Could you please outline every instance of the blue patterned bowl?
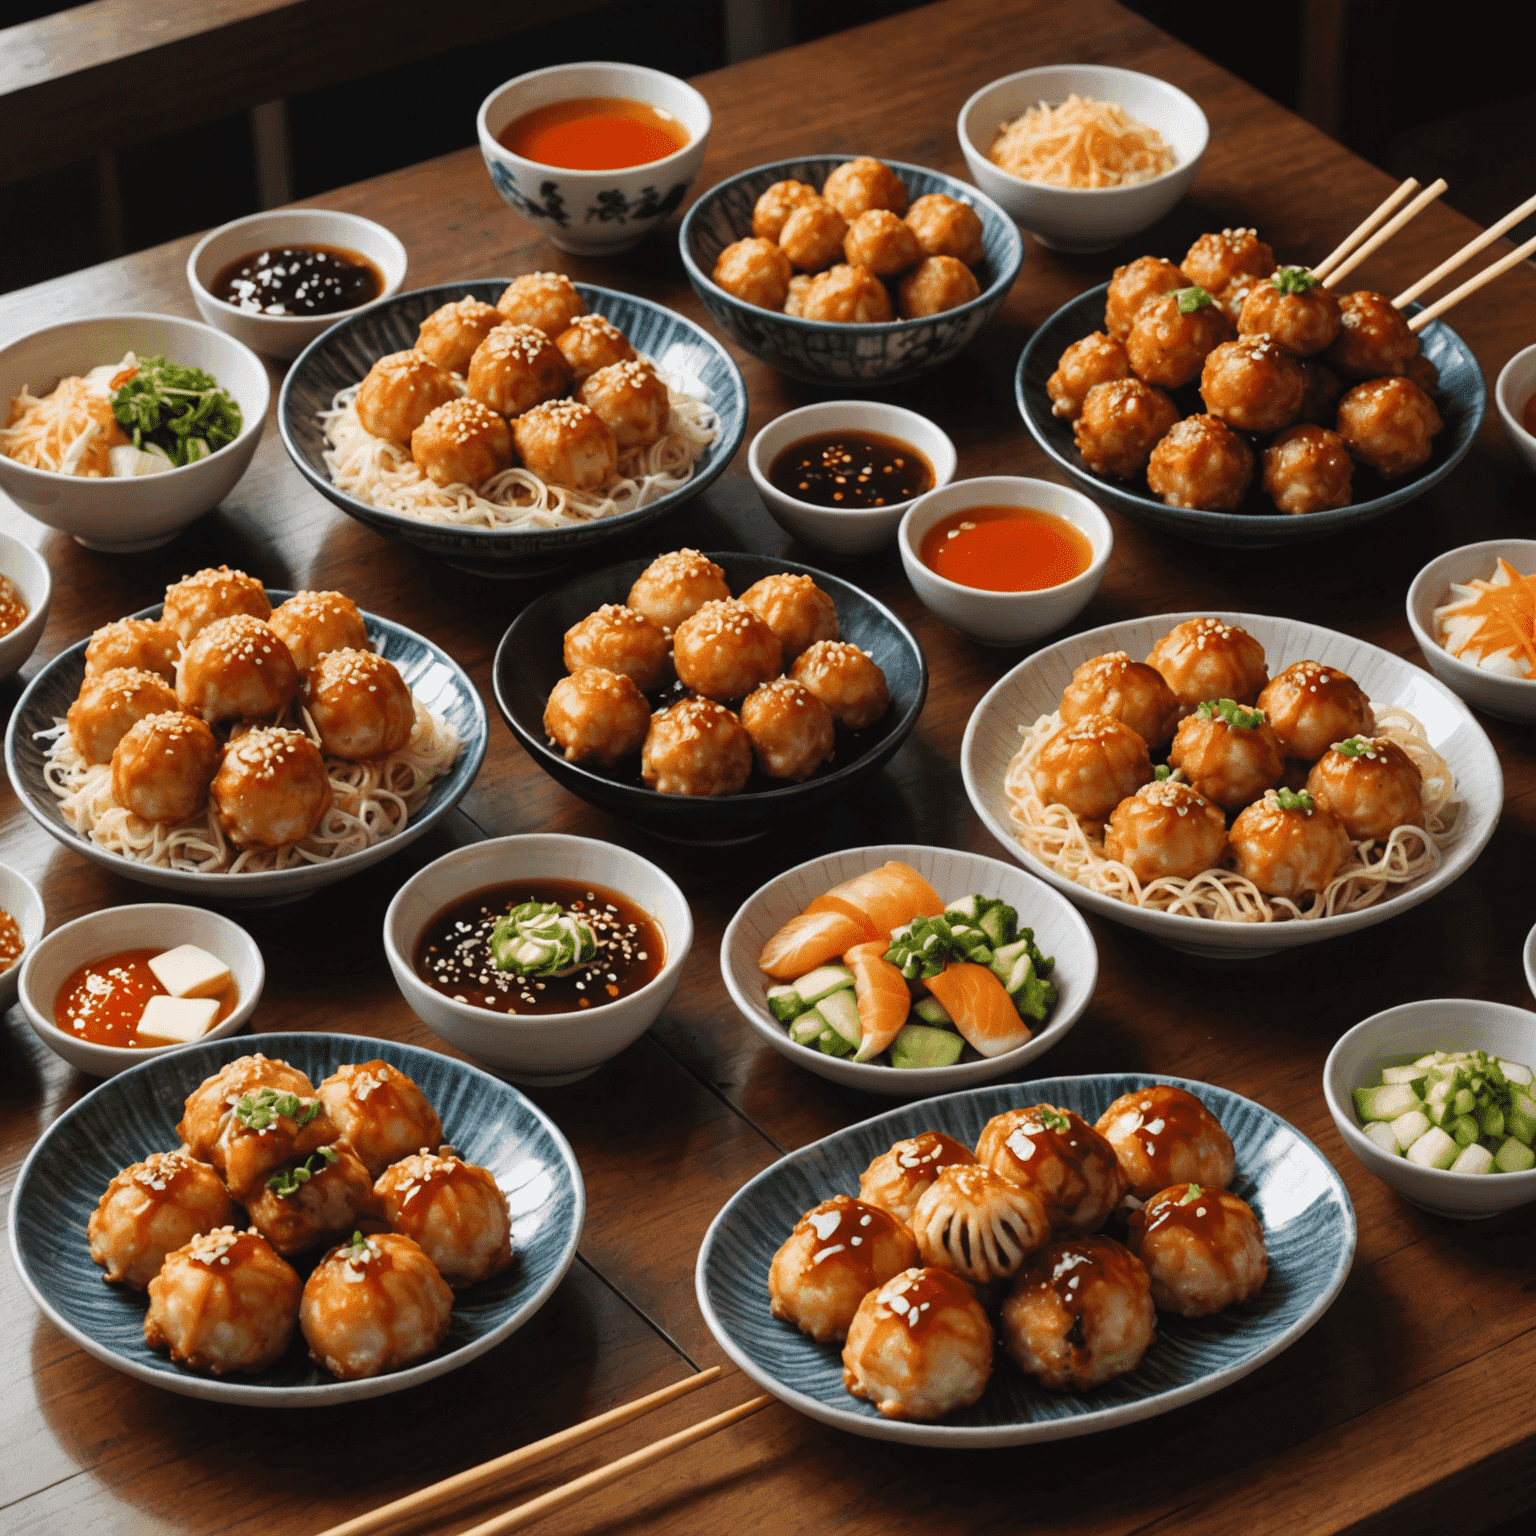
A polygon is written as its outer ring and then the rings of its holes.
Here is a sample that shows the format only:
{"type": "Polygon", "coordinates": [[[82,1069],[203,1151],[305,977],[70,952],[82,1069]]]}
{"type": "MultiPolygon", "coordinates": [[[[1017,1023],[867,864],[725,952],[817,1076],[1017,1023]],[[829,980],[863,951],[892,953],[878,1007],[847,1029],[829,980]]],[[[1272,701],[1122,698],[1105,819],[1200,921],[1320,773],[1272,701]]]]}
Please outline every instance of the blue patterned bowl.
{"type": "MultiPolygon", "coordinates": [[[[1426,465],[1403,483],[1389,482],[1357,465],[1353,488],[1361,498],[1348,507],[1302,515],[1280,514],[1262,490],[1260,468],[1241,511],[1220,512],[1171,507],[1151,494],[1143,474],[1134,481],[1117,481],[1089,472],[1075,446],[1072,424],[1054,416],[1045,384],[1068,345],[1102,328],[1107,284],[1091,289],[1063,306],[1035,332],[1022,352],[1016,373],[1016,404],[1029,430],[1044,451],[1091,494],[1135,520],[1207,544],[1229,547],[1267,547],[1313,540],[1383,516],[1411,502],[1445,479],[1471,447],[1487,408],[1486,388],[1480,364],[1461,338],[1443,322],[1432,322],[1420,335],[1422,352],[1440,373],[1440,393],[1435,400],[1446,428],[1435,440],[1433,454],[1426,465]]],[[[1184,414],[1204,409],[1192,388],[1175,394],[1184,414]]],[[[1405,313],[1414,314],[1423,306],[1409,305],[1405,313]]]]}
{"type": "MultiPolygon", "coordinates": [[[[12,712],[5,740],[6,767],[14,792],[35,821],[67,847],[120,876],[188,897],[236,907],[274,905],[301,898],[391,857],[426,832],[464,797],[479,771],[488,743],[488,723],[481,697],[469,677],[447,653],[417,633],[367,612],[362,614],[374,649],[394,663],[416,696],[453,726],[464,744],[451,770],[434,784],[427,800],[399,834],[357,854],[291,869],[230,874],[203,874],[157,868],[121,857],[71,830],[43,776],[47,745],[36,738],[64,718],[83,681],[85,639],[54,657],[31,682],[12,712]]],[[[154,605],[130,617],[158,620],[164,605],[154,605]]],[[[267,588],[274,607],[293,593],[267,588]]]]}
{"type": "Polygon", "coordinates": [[[682,382],[687,392],[708,402],[719,418],[719,431],[683,487],[635,511],[558,528],[517,532],[437,524],[369,505],[337,489],[324,464],[325,445],[319,417],[340,390],[361,381],[377,358],[414,346],[422,320],[443,305],[468,295],[494,305],[510,278],[452,283],[414,290],[379,303],[334,326],[306,348],[287,373],[278,401],[278,426],[284,446],[305,480],[343,511],[378,532],[396,537],[475,574],[507,577],[536,576],[586,557],[594,547],[628,534],[670,512],[708,486],[724,471],[742,442],[748,415],[747,393],[739,369],[724,348],[703,329],[667,308],[637,297],[586,284],[574,285],[589,307],[622,329],[635,348],[682,382]]]}
{"type": "Polygon", "coordinates": [[[825,155],[760,166],[719,183],[696,202],[683,220],[679,244],[691,284],[719,327],[745,350],[792,377],[818,384],[861,385],[892,384],[909,379],[951,360],[998,311],[1015,281],[1024,258],[1023,240],[1015,223],[995,202],[966,182],[929,169],[893,160],[883,162],[902,178],[911,200],[930,193],[942,193],[971,204],[983,223],[984,259],[976,274],[983,292],[970,303],[931,317],[874,324],[829,324],[768,310],[740,301],[716,285],[710,275],[723,248],[751,234],[752,212],[759,195],[777,181],[794,178],[820,189],[831,171],[851,158],[846,155],[825,155]]]}
{"type": "Polygon", "coordinates": [[[1119,1074],[1061,1078],[969,1090],[882,1114],[787,1155],[741,1188],[714,1220],[697,1256],[696,1291],[703,1316],[723,1348],[749,1376],[791,1406],[825,1423],[867,1437],[954,1448],[1007,1446],[1082,1435],[1155,1416],[1229,1386],[1295,1342],[1332,1304],[1349,1273],[1356,1245],[1356,1216],[1342,1180],[1314,1144],[1273,1112],[1226,1089],[1178,1078],[1119,1074]],[[988,1119],[1005,1110],[1044,1101],[1074,1110],[1091,1123],[1120,1095],[1156,1083],[1175,1084],[1195,1093],[1220,1120],[1234,1142],[1237,1164],[1232,1190],[1252,1206],[1264,1229],[1271,1269],[1258,1299],[1198,1321],[1160,1314],[1157,1340],[1137,1370],[1087,1393],[1047,1392],[1000,1357],[985,1396],[974,1406],[932,1424],[892,1421],[844,1390],[839,1350],[818,1344],[768,1313],[767,1276],[773,1255],[806,1210],[834,1193],[856,1194],[864,1167],[898,1140],[935,1128],[973,1147],[988,1119]]]}
{"type": "Polygon", "coordinates": [[[127,1070],[89,1094],[50,1126],[27,1157],[12,1193],[9,1227],[12,1260],[39,1308],[64,1333],[97,1359],[142,1381],[195,1398],[275,1408],[324,1406],[402,1391],[461,1367],[505,1339],[530,1319],[558,1285],[574,1257],[585,1215],[585,1188],[574,1153],[556,1126],[517,1090],[475,1067],[420,1048],[367,1037],[293,1032],[201,1044],[127,1070]],[[448,1138],[464,1160],[488,1167],[511,1204],[514,1263],[499,1275],[456,1295],[448,1338],[434,1355],[402,1371],[361,1381],[339,1382],[309,1360],[298,1332],[285,1358],[266,1373],[222,1379],[185,1370],[146,1346],[142,1332],[147,1303],[142,1294],[106,1284],[89,1253],[84,1229],[110,1179],[149,1152],[173,1148],[183,1100],[207,1077],[254,1048],[290,1063],[317,1082],[343,1064],[381,1058],[411,1076],[435,1105],[448,1138]]]}

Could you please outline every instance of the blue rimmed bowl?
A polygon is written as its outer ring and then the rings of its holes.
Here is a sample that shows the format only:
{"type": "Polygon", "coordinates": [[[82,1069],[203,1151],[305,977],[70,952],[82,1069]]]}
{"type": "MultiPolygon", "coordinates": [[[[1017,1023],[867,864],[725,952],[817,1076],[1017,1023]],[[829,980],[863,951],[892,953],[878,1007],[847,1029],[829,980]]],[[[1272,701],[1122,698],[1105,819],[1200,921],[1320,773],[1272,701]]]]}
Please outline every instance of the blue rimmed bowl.
{"type": "MultiPolygon", "coordinates": [[[[558,1285],[573,1260],[585,1216],[585,1190],[575,1155],[553,1121],[514,1088],[473,1066],[417,1047],[372,1038],[323,1033],[273,1033],[200,1044],[129,1069],[106,1082],[58,1118],[37,1142],[17,1178],[10,1205],[9,1234],[12,1260],[38,1307],[68,1337],[105,1364],[152,1385],[205,1400],[274,1408],[318,1407],[399,1392],[461,1367],[505,1339],[530,1319],[558,1285]],[[318,1082],[344,1064],[381,1058],[413,1078],[439,1112],[445,1136],[465,1160],[489,1168],[510,1204],[514,1263],[500,1274],[455,1295],[449,1336],[429,1358],[402,1371],[357,1381],[339,1382],[309,1360],[298,1330],[286,1355],[267,1372],[221,1379],[184,1369],[147,1346],[142,1331],[147,1302],[142,1294],[105,1283],[86,1246],[85,1227],[108,1183],[118,1172],[153,1151],[173,1148],[183,1100],[206,1078],[253,1049],[286,1061],[318,1082]]],[[[298,1259],[302,1274],[313,1260],[298,1259]]]]}
{"type": "MultiPolygon", "coordinates": [[[[33,680],[13,709],[5,738],[6,768],[14,791],[31,817],[66,847],[120,876],[188,898],[239,907],[272,905],[298,900],[394,855],[430,829],[466,794],[481,767],[488,741],[488,720],[478,690],[452,656],[419,634],[366,611],[362,614],[374,650],[394,663],[416,697],[456,729],[463,746],[450,771],[434,783],[427,799],[401,832],[365,850],[328,861],[290,869],[226,874],[207,874],[157,868],[113,853],[74,831],[64,819],[44,776],[47,744],[36,735],[62,722],[83,681],[85,639],[54,657],[33,680]]],[[[159,620],[164,605],[154,605],[129,617],[159,620]]],[[[270,587],[266,591],[274,607],[294,594],[270,587]]]]}
{"type": "Polygon", "coordinates": [[[340,390],[359,383],[379,357],[415,346],[421,322],[441,305],[469,296],[494,305],[511,278],[449,283],[407,292],[372,306],[326,331],[301,354],[286,376],[278,402],[278,428],[287,453],[309,484],[351,517],[382,534],[395,537],[474,574],[504,577],[537,576],[587,557],[595,547],[627,535],[667,514],[703,490],[725,470],[743,439],[748,415],[747,393],[739,369],[722,345],[695,323],[658,304],[613,290],[580,283],[574,285],[591,310],[608,318],[686,392],[707,403],[718,417],[718,431],[684,486],[634,511],[550,529],[518,531],[465,527],[427,521],[370,505],[336,488],[324,463],[325,442],[319,417],[340,390]]]}
{"type": "MultiPolygon", "coordinates": [[[[1129,482],[1094,475],[1085,465],[1075,445],[1072,424],[1053,415],[1046,384],[1067,346],[1102,328],[1107,284],[1089,290],[1060,308],[1034,333],[1019,359],[1015,381],[1016,404],[1025,423],[1040,447],[1090,494],[1137,521],[1202,543],[1227,547],[1265,547],[1314,540],[1384,516],[1412,502],[1445,479],[1470,449],[1487,409],[1487,393],[1482,370],[1468,345],[1444,322],[1434,321],[1420,333],[1421,351],[1440,373],[1436,403],[1444,424],[1428,463],[1402,483],[1389,482],[1357,465],[1353,485],[1359,499],[1347,507],[1301,515],[1279,513],[1262,490],[1260,471],[1240,509],[1229,513],[1168,506],[1149,491],[1144,474],[1129,482]]],[[[1187,389],[1174,395],[1183,415],[1204,409],[1197,395],[1187,389]]],[[[1414,314],[1423,306],[1409,305],[1404,313],[1414,314]]]]}
{"type": "Polygon", "coordinates": [[[678,239],[690,282],[720,329],[752,355],[794,378],[823,385],[874,385],[899,383],[946,363],[959,353],[1002,306],[1024,260],[1023,240],[1015,223],[995,202],[970,184],[933,170],[893,160],[884,161],[905,183],[910,200],[939,192],[971,204],[983,223],[984,258],[975,272],[983,291],[974,301],[934,316],[874,324],[832,324],[767,310],[739,300],[715,284],[711,277],[718,255],[728,245],[751,234],[752,212],[758,197],[775,182],[792,178],[821,189],[829,173],[852,157],[825,154],[759,166],[721,182],[699,198],[685,217],[678,239]]]}
{"type": "Polygon", "coordinates": [[[1221,1390],[1256,1369],[1298,1340],[1332,1304],[1349,1274],[1357,1238],[1354,1209],[1340,1176],[1311,1141],[1269,1109],[1212,1084],[1137,1073],[1060,1078],[969,1090],[884,1113],[789,1154],[742,1187],[722,1209],[705,1236],[696,1265],[696,1294],[704,1318],[723,1348],[748,1375],[791,1407],[826,1424],[866,1437],[957,1449],[1011,1446],[1088,1434],[1153,1417],[1221,1390]],[[834,1193],[857,1194],[863,1169],[899,1139],[938,1129],[973,1147],[988,1119],[1010,1108],[1045,1102],[1072,1109],[1092,1124],[1117,1097],[1155,1083],[1174,1084],[1198,1095],[1233,1139],[1238,1172],[1230,1188],[1252,1206],[1263,1227],[1271,1269],[1257,1298],[1206,1319],[1191,1320],[1159,1313],[1156,1340],[1137,1369],[1088,1393],[1046,1391],[1001,1358],[980,1402],[935,1424],[893,1421],[844,1390],[839,1349],[820,1345],[769,1314],[767,1280],[772,1256],[805,1211],[834,1193]]]}

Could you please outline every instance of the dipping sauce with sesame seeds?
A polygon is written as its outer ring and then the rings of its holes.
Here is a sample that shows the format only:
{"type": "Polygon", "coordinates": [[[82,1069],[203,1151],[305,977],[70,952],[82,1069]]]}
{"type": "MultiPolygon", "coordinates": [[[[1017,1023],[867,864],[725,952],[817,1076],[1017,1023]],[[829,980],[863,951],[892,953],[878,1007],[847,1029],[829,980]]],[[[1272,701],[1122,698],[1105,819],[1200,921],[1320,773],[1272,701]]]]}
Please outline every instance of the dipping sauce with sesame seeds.
{"type": "Polygon", "coordinates": [[[423,982],[450,999],[499,1013],[528,1014],[570,1013],[607,1004],[640,990],[658,975],[665,961],[665,945],[658,925],[631,899],[602,886],[554,878],[543,878],[502,884],[479,890],[443,909],[425,926],[417,942],[413,967],[423,982]],[[589,927],[597,939],[596,957],[561,974],[532,978],[496,968],[489,943],[498,918],[528,902],[554,903],[589,927]]]}
{"type": "MultiPolygon", "coordinates": [[[[54,1023],[59,1030],[95,1044],[144,1049],[166,1042],[139,1039],[138,1026],[149,998],[167,993],[148,962],[167,952],[164,946],[123,951],[84,964],[70,974],[59,989],[54,1006],[54,1023]]],[[[232,980],[222,995],[212,1029],[228,1017],[239,1004],[239,989],[232,980]]]]}
{"type": "Polygon", "coordinates": [[[767,472],[770,484],[787,496],[817,506],[835,509],[862,510],[898,505],[934,488],[934,470],[925,456],[909,444],[897,438],[866,432],[835,432],[817,434],[798,441],[779,451],[767,472]]]}
{"type": "Polygon", "coordinates": [[[363,255],[344,248],[321,245],[299,244],[250,252],[222,268],[208,288],[212,295],[240,310],[255,314],[302,317],[339,313],[372,302],[383,290],[383,280],[377,268],[363,255]]]}
{"type": "Polygon", "coordinates": [[[10,634],[28,617],[29,611],[28,606],[9,577],[0,573],[0,636],[10,634]]]}
{"type": "Polygon", "coordinates": [[[23,938],[17,919],[7,910],[0,907],[0,972],[7,970],[18,961],[25,947],[23,938]]]}
{"type": "Polygon", "coordinates": [[[1053,513],[1023,506],[991,505],[961,509],[942,518],[923,537],[918,554],[923,563],[940,576],[961,585],[981,590],[1011,592],[1044,590],[1068,582],[1086,571],[1094,558],[1090,541],[1073,523],[1053,513]]]}

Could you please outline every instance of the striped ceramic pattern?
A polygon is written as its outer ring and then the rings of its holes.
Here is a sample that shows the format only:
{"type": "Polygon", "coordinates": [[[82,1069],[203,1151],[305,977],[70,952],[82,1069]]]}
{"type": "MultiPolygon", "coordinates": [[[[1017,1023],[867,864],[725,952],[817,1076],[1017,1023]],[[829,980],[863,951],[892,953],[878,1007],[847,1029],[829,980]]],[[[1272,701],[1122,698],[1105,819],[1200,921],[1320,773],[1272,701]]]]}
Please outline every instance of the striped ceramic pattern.
{"type": "Polygon", "coordinates": [[[585,1214],[584,1184],[572,1150],[554,1124],[517,1090],[475,1067],[417,1047],[362,1036],[296,1033],[243,1037],[195,1046],[135,1067],[106,1082],[55,1121],[36,1145],[20,1173],[11,1200],[11,1256],[35,1300],[56,1325],[97,1358],[142,1380],[186,1395],[270,1407],[321,1406],[397,1392],[463,1365],[513,1333],[543,1304],[572,1262],[585,1214]],[[221,1379],[185,1370],[145,1345],[142,1326],[147,1301],[138,1293],[105,1284],[89,1253],[84,1228],[103,1191],[118,1171],[154,1151],[174,1148],[183,1101],[205,1078],[254,1049],[289,1062],[317,1083],[341,1065],[381,1058],[413,1077],[440,1114],[445,1137],[465,1160],[488,1167],[510,1202],[514,1263],[499,1275],[455,1295],[450,1335],[428,1360],[394,1374],[353,1382],[339,1382],[308,1360],[299,1334],[282,1362],[260,1376],[221,1379]]]}
{"type": "Polygon", "coordinates": [[[1349,1274],[1357,1239],[1354,1211],[1342,1180],[1314,1145],[1275,1113],[1226,1089],[1176,1078],[1127,1074],[1061,1078],[975,1089],[885,1113],[786,1156],[745,1185],[723,1208],[704,1239],[696,1267],[696,1289],[703,1314],[720,1343],[746,1372],[793,1407],[839,1428],[875,1438],[955,1448],[1012,1445],[1085,1434],[1157,1415],[1228,1386],[1295,1342],[1329,1307],[1349,1274]],[[1160,1314],[1157,1339],[1137,1369],[1086,1394],[1049,1392],[1021,1374],[1000,1351],[990,1384],[979,1403],[936,1424],[911,1424],[887,1419],[843,1388],[840,1353],[835,1346],[820,1346],[768,1313],[767,1278],[771,1258],[804,1211],[834,1193],[856,1194],[863,1169],[898,1140],[932,1128],[973,1146],[988,1119],[1008,1109],[1044,1101],[1076,1111],[1092,1123],[1120,1095],[1158,1082],[1179,1085],[1197,1094],[1233,1137],[1238,1168],[1231,1189],[1251,1204],[1264,1227],[1270,1272],[1259,1298],[1212,1317],[1195,1321],[1160,1314]]]}
{"type": "MultiPolygon", "coordinates": [[[[1470,448],[1486,411],[1487,397],[1482,370],[1471,350],[1445,322],[1431,322],[1420,335],[1422,353],[1440,372],[1440,392],[1435,401],[1445,425],[1427,465],[1402,484],[1389,488],[1378,478],[1357,472],[1357,493],[1363,477],[1377,493],[1348,507],[1296,516],[1278,512],[1261,490],[1259,473],[1241,512],[1214,512],[1168,506],[1148,491],[1144,475],[1126,483],[1095,475],[1086,468],[1074,443],[1072,424],[1053,415],[1046,383],[1065,347],[1102,327],[1106,284],[1091,289],[1063,306],[1035,332],[1021,355],[1015,378],[1016,403],[1024,421],[1043,450],[1095,497],[1138,521],[1165,528],[1200,542],[1228,546],[1267,546],[1311,540],[1382,516],[1409,503],[1443,480],[1470,448]]],[[[1186,413],[1204,409],[1192,385],[1174,394],[1186,413]]],[[[1413,304],[1404,313],[1417,313],[1424,306],[1413,304]]]]}
{"type": "MultiPolygon", "coordinates": [[[[235,905],[256,905],[294,900],[388,858],[426,832],[467,793],[483,761],[488,740],[488,724],[482,698],[467,675],[445,651],[415,632],[365,611],[363,615],[373,648],[395,664],[412,692],[456,730],[464,744],[451,770],[434,784],[428,798],[401,833],[362,852],[331,861],[288,870],[215,875],[165,870],[130,861],[90,842],[67,826],[43,777],[46,745],[34,733],[52,728],[76,698],[84,675],[85,639],[57,655],[34,678],[11,714],[5,742],[6,766],[13,789],[33,818],[61,843],[115,873],[150,886],[235,905]]],[[[266,592],[275,607],[294,594],[269,587],[266,592]]],[[[130,617],[157,620],[164,608],[157,604],[130,617]]]]}
{"type": "Polygon", "coordinates": [[[1215,612],[1215,616],[1243,627],[1264,645],[1271,676],[1298,660],[1311,659],[1347,672],[1375,703],[1402,706],[1420,719],[1434,748],[1449,762],[1466,809],[1439,868],[1423,880],[1359,912],[1308,922],[1232,925],[1136,908],[1068,882],[1024,851],[1012,833],[1004,784],[1008,765],[1019,747],[1019,728],[1056,709],[1076,667],[1095,656],[1119,650],[1141,659],[1178,623],[1206,615],[1187,612],[1136,619],[1078,634],[1034,654],[1003,677],[976,705],[961,746],[962,773],[972,805],[997,840],[1030,871],[1053,884],[1079,906],[1193,952],[1236,957],[1298,947],[1386,921],[1449,885],[1468,869],[1494,832],[1503,807],[1503,780],[1498,758],[1487,736],[1463,702],[1427,672],[1367,642],[1304,622],[1241,613],[1215,612]]]}

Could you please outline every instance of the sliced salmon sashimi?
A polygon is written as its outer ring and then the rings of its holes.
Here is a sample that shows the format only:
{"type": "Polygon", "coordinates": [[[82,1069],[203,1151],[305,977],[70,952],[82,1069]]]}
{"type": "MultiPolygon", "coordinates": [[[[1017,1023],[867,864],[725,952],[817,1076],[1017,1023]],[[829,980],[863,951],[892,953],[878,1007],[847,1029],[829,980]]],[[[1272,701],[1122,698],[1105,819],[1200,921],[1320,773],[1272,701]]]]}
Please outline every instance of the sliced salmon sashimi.
{"type": "Polygon", "coordinates": [[[892,931],[909,923],[920,916],[936,916],[944,910],[944,904],[930,885],[918,872],[904,863],[892,861],[836,886],[809,904],[806,913],[840,912],[859,922],[867,939],[889,940],[892,931]]]}
{"type": "Polygon", "coordinates": [[[851,947],[869,938],[860,922],[842,913],[823,911],[803,914],[794,918],[768,940],[759,956],[758,967],[778,982],[793,981],[840,956],[851,947]]]}
{"type": "Polygon", "coordinates": [[[971,963],[955,963],[947,966],[940,974],[926,980],[925,985],[950,1015],[963,1038],[984,1057],[993,1058],[1016,1048],[1029,1040],[1033,1034],[1000,981],[989,968],[971,963]]]}
{"type": "Polygon", "coordinates": [[[889,1046],[907,1021],[911,1005],[911,997],[906,983],[898,969],[884,958],[889,943],[885,938],[854,945],[842,957],[853,972],[861,1036],[859,1047],[853,1059],[857,1062],[869,1061],[889,1046]]]}

